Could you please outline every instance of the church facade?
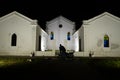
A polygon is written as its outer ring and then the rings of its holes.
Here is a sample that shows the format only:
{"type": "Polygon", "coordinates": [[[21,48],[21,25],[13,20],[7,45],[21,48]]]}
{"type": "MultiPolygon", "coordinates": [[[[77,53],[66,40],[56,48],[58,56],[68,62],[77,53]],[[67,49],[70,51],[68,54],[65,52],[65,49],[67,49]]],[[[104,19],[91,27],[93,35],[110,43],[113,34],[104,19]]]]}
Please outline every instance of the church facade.
{"type": "Polygon", "coordinates": [[[40,50],[44,51],[46,46],[45,45],[46,43],[45,42],[47,35],[45,31],[43,31],[37,23],[37,20],[33,20],[15,11],[13,12],[8,14],[0,18],[0,55],[26,55],[24,56],[28,55],[33,52],[40,50]]]}
{"type": "Polygon", "coordinates": [[[93,18],[85,21],[83,21],[83,25],[82,25],[81,29],[84,28],[84,51],[91,51],[89,50],[96,51],[120,51],[120,39],[119,35],[120,25],[120,18],[117,17],[107,12],[104,13],[93,18]]]}
{"type": "Polygon", "coordinates": [[[59,45],[61,44],[68,50],[72,50],[73,48],[73,40],[72,35],[74,34],[75,30],[75,23],[62,16],[58,16],[58,17],[52,20],[47,22],[46,27],[46,31],[48,35],[48,37],[47,41],[48,39],[47,43],[48,41],[47,45],[48,47],[46,48],[50,49],[59,50],[59,45]]]}
{"type": "Polygon", "coordinates": [[[83,23],[80,28],[74,35],[74,37],[75,35],[77,39],[74,44],[78,46],[74,48],[79,48],[75,50],[79,51],[78,50],[78,49],[84,52],[86,52],[86,54],[82,53],[85,55],[89,55],[89,53],[93,53],[94,55],[92,56],[118,56],[116,57],[120,56],[120,36],[119,38],[120,31],[119,33],[120,27],[120,18],[111,14],[107,12],[105,12],[95,17],[88,20],[83,20],[83,23]],[[77,45],[78,44],[80,45],[77,45]]]}
{"type": "Polygon", "coordinates": [[[71,50],[75,51],[75,56],[89,56],[89,55],[92,51],[94,57],[95,56],[113,56],[117,57],[120,56],[120,36],[119,38],[120,30],[120,18],[111,14],[107,12],[105,12],[99,15],[88,20],[83,20],[83,23],[77,31],[75,28],[75,22],[72,21],[62,16],[58,16],[58,17],[46,22],[46,29],[45,31],[38,25],[37,20],[33,20],[15,11],[13,12],[8,14],[0,18],[0,55],[8,55],[23,56],[27,56],[34,52],[35,53],[38,55],[42,56],[52,54],[54,53],[55,55],[55,50],[59,50],[59,45],[62,44],[66,49],[67,50],[71,50]],[[46,51],[54,51],[50,53],[46,51]]]}

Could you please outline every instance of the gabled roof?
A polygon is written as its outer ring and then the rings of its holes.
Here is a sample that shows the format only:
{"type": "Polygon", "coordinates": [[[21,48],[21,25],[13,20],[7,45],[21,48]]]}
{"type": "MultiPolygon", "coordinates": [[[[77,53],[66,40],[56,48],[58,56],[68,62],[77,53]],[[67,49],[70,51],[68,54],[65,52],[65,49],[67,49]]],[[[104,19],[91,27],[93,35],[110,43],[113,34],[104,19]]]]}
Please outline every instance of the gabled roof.
{"type": "Polygon", "coordinates": [[[83,24],[87,24],[96,20],[106,15],[110,16],[110,17],[115,19],[119,21],[120,21],[120,18],[111,14],[107,12],[105,12],[101,14],[88,20],[83,20],[83,24]]]}
{"type": "Polygon", "coordinates": [[[76,23],[72,21],[60,15],[60,16],[57,17],[49,21],[47,21],[47,24],[50,24],[56,22],[54,21],[58,21],[62,19],[62,20],[66,21],[66,22],[71,24],[74,25],[76,23]]]}
{"type": "Polygon", "coordinates": [[[30,22],[35,22],[37,20],[33,20],[21,14],[16,11],[14,11],[0,18],[0,21],[4,19],[13,15],[17,15],[17,16],[21,17],[30,22]]]}

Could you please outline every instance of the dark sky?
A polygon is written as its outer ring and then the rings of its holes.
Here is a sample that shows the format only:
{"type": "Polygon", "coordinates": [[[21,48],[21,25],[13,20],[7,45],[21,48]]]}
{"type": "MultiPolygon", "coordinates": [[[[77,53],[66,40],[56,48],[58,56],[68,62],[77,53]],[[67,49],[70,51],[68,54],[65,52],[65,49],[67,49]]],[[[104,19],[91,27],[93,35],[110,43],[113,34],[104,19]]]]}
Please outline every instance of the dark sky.
{"type": "Polygon", "coordinates": [[[40,26],[44,29],[45,29],[45,25],[46,21],[48,21],[60,15],[62,15],[67,18],[75,22],[76,22],[77,27],[75,28],[77,29],[79,28],[83,20],[89,19],[98,15],[106,11],[111,13],[119,17],[120,17],[120,5],[118,1],[116,0],[62,0],[64,1],[60,0],[0,0],[0,17],[13,11],[17,11],[28,17],[32,19],[37,19],[40,26]]]}

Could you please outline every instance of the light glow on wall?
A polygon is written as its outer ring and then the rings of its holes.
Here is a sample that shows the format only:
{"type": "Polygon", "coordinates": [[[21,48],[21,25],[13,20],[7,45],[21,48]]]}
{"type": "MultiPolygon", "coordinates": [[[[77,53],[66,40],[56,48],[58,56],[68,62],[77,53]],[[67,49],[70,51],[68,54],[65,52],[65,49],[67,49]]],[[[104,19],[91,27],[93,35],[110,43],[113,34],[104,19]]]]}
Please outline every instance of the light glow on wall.
{"type": "Polygon", "coordinates": [[[45,51],[46,47],[45,44],[46,46],[46,39],[43,37],[42,36],[41,43],[41,51],[45,51]]]}
{"type": "Polygon", "coordinates": [[[78,37],[75,37],[75,51],[79,51],[79,41],[78,37]]]}

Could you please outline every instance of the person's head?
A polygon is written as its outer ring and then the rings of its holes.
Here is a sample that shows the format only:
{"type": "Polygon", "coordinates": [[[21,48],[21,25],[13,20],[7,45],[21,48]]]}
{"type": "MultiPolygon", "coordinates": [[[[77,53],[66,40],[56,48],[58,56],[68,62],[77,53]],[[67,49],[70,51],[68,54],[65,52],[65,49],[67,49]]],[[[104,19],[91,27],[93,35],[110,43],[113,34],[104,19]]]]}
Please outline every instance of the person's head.
{"type": "Polygon", "coordinates": [[[62,46],[61,43],[60,46],[62,46]]]}

